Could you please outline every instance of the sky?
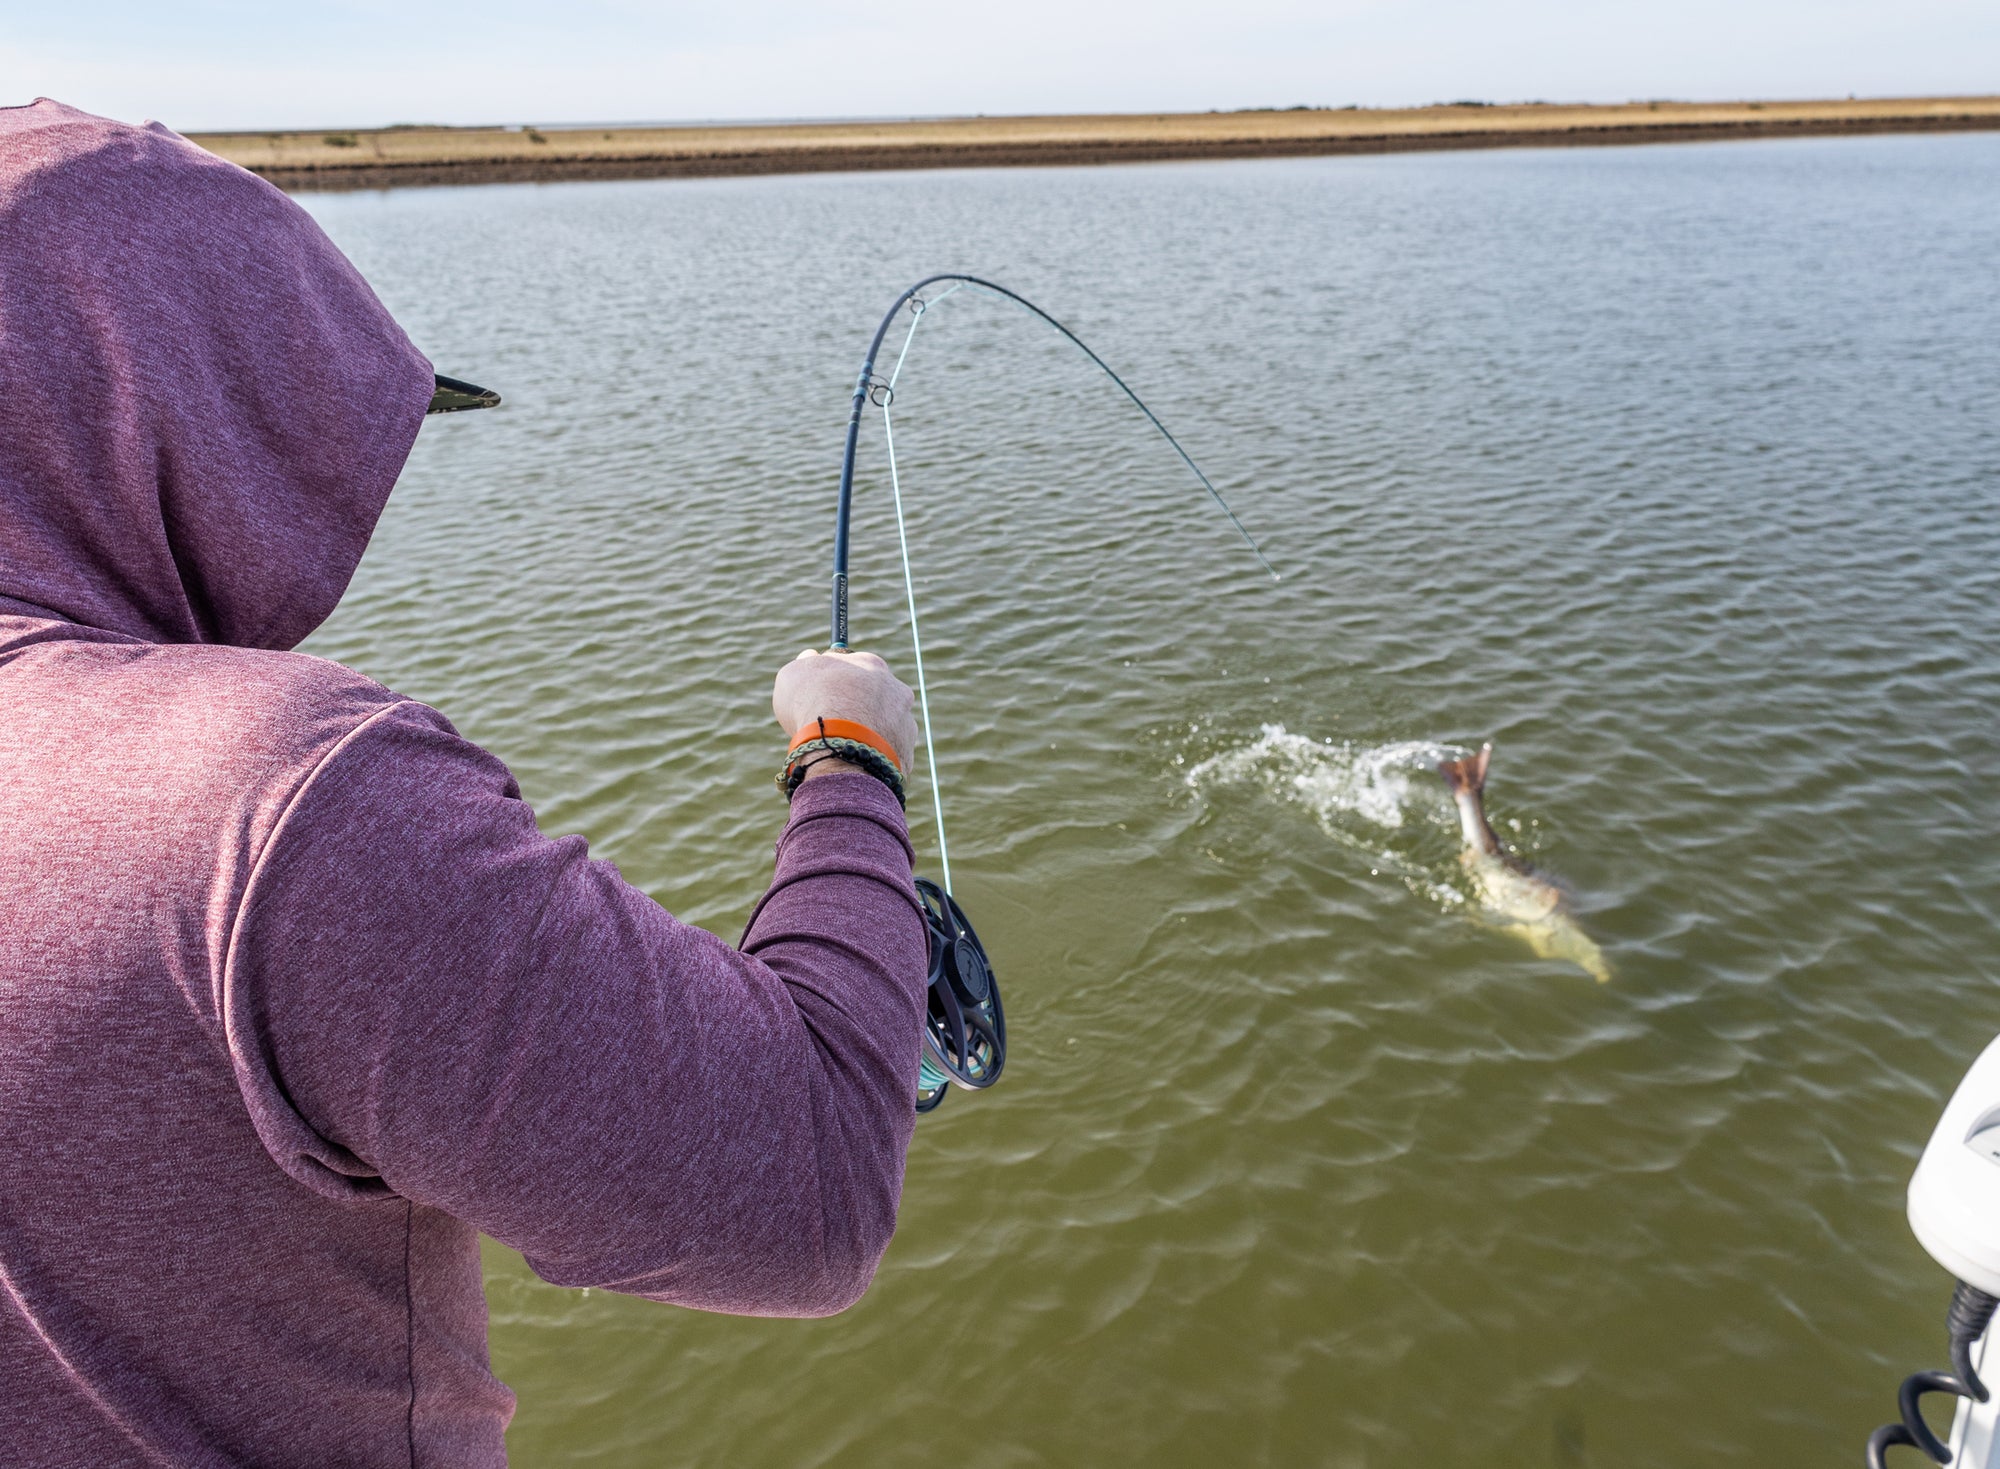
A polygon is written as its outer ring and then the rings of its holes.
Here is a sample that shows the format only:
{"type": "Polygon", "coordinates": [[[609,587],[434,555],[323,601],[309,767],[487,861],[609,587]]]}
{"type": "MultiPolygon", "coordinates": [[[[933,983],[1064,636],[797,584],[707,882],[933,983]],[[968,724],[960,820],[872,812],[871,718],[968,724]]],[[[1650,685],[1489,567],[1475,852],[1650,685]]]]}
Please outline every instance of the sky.
{"type": "Polygon", "coordinates": [[[325,0],[307,7],[214,0],[96,0],[89,7],[0,0],[0,106],[48,95],[123,120],[159,119],[182,131],[376,126],[398,122],[487,123],[867,117],[1066,112],[1195,111],[1265,106],[1398,106],[1459,99],[1585,101],[1931,95],[2000,92],[2000,0],[1386,0],[927,0],[737,0],[701,5],[615,0],[481,0],[461,8],[400,0],[325,0]]]}

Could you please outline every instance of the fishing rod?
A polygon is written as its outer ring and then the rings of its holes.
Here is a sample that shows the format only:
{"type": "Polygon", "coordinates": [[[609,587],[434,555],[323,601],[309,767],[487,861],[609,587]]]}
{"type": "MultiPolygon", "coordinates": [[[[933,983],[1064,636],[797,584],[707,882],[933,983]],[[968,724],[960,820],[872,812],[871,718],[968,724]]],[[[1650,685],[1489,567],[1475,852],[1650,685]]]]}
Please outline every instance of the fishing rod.
{"type": "Polygon", "coordinates": [[[846,650],[849,639],[849,530],[859,431],[864,411],[871,403],[881,409],[899,539],[943,882],[915,879],[928,933],[929,964],[926,1017],[916,1110],[924,1114],[939,1105],[952,1083],[978,1091],[997,1082],[1006,1061],[1006,1023],[998,983],[985,948],[950,890],[950,875],[912,571],[890,411],[902,365],[927,310],[949,295],[967,287],[999,297],[1030,313],[1073,344],[1124,393],[1187,465],[1273,580],[1280,576],[1209,477],[1140,397],[1101,357],[1060,321],[1024,297],[991,281],[960,273],[943,273],[923,278],[896,297],[874,333],[856,379],[841,465],[832,570],[831,649],[846,650]],[[877,376],[876,365],[891,326],[907,307],[912,317],[896,366],[887,379],[877,376]],[[920,293],[945,281],[953,284],[931,301],[920,293]]]}

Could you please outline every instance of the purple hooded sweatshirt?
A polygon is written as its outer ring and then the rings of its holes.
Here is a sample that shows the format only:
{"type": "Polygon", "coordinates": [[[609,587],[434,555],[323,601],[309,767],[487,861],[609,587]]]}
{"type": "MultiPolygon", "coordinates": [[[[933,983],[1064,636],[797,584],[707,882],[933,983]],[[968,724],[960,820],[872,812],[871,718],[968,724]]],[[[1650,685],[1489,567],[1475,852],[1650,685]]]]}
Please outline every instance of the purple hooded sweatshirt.
{"type": "Polygon", "coordinates": [[[925,949],[903,816],[885,787],[861,773],[830,774],[800,789],[741,951],[670,916],[572,838],[545,840],[506,768],[430,710],[336,664],[288,651],[327,616],[347,584],[423,418],[431,369],[316,224],[277,190],[161,129],[120,126],[47,101],[0,111],[0,970],[0,1463],[51,1466],[501,1466],[512,1397],[489,1371],[477,1232],[515,1246],[543,1278],[717,1311],[808,1316],[841,1310],[866,1287],[894,1227],[918,1068],[925,949]]]}

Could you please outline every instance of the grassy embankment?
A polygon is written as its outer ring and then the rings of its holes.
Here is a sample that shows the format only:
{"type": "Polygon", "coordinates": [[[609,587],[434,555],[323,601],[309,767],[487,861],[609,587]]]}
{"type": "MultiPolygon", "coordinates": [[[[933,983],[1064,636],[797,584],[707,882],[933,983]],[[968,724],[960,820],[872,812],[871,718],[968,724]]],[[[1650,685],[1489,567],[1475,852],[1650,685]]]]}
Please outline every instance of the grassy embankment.
{"type": "Polygon", "coordinates": [[[1865,133],[2000,129],[2000,97],[1718,103],[1653,102],[1618,105],[1443,105],[1414,109],[1302,109],[1189,114],[966,118],[909,121],[612,128],[400,127],[376,130],[196,134],[195,141],[289,189],[344,189],[418,185],[942,167],[1056,165],[1522,146],[1568,146],[1865,133]]]}

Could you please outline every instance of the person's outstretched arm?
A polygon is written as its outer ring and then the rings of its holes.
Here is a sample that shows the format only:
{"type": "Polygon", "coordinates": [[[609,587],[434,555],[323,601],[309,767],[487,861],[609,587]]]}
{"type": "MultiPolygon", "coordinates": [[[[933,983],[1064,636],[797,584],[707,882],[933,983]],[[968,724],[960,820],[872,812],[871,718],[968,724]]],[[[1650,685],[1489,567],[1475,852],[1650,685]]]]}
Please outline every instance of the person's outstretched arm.
{"type": "MultiPolygon", "coordinates": [[[[223,968],[229,1041],[258,1132],[283,1167],[322,1193],[391,1192],[456,1215],[522,1252],[537,1272],[557,1284],[601,1286],[695,1307],[750,1314],[817,1315],[844,1309],[865,1289],[893,1231],[913,1114],[927,955],[903,814],[888,788],[871,775],[828,761],[799,787],[778,846],[776,873],[740,948],[673,918],[573,838],[544,839],[505,768],[421,704],[386,707],[352,731],[293,796],[247,881],[223,968]]],[[[820,714],[872,724],[897,744],[905,770],[914,736],[907,691],[870,655],[819,655],[787,667],[773,700],[788,735],[820,714]]]]}

